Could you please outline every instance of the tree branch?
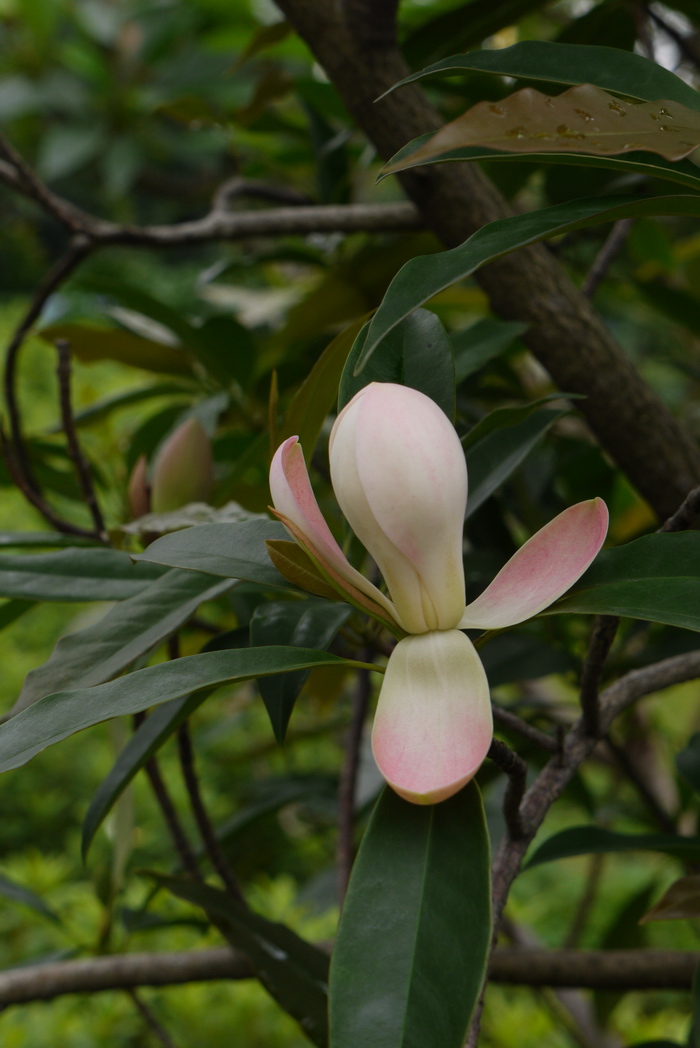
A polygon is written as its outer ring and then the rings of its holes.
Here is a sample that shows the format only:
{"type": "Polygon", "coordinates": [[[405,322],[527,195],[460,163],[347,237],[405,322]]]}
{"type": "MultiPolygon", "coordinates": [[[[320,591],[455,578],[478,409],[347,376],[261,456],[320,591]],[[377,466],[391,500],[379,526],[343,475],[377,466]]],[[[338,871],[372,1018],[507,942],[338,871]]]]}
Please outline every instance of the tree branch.
{"type": "MultiPolygon", "coordinates": [[[[241,953],[227,946],[202,950],[109,955],[88,959],[43,963],[0,972],[0,1008],[76,993],[95,993],[113,990],[137,989],[144,986],[163,987],[199,982],[248,979],[255,976],[241,953]]],[[[498,946],[491,960],[490,977],[494,982],[519,985],[621,990],[650,989],[689,990],[700,953],[657,950],[584,951],[567,949],[553,950],[498,946]]]]}
{"type": "MultiPolygon", "coordinates": [[[[700,475],[700,451],[625,355],[581,292],[574,287],[553,255],[540,244],[503,258],[476,272],[476,279],[488,293],[493,310],[502,317],[524,321],[529,325],[523,339],[562,390],[586,395],[580,406],[595,434],[662,519],[672,513],[700,475]]],[[[315,0],[277,0],[278,6],[307,43],[337,89],[343,101],[383,157],[388,158],[411,139],[439,127],[444,122],[418,85],[409,85],[375,103],[377,96],[411,72],[396,48],[364,48],[355,44],[334,4],[320,4],[315,0]]],[[[449,163],[428,166],[399,176],[407,193],[420,210],[426,222],[448,247],[459,244],[485,224],[512,214],[496,189],[476,165],[449,163]]]]}

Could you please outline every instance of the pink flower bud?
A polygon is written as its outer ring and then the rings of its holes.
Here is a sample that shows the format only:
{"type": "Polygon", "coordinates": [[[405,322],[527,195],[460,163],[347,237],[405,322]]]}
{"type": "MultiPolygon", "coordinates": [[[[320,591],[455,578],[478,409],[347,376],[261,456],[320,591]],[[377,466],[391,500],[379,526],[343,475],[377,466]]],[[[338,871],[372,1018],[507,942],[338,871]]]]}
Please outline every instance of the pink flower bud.
{"type": "Polygon", "coordinates": [[[190,417],[170,435],[160,449],[152,469],[151,510],[156,513],[169,512],[191,502],[207,502],[213,486],[213,461],[210,441],[202,425],[196,417],[190,417]]]}

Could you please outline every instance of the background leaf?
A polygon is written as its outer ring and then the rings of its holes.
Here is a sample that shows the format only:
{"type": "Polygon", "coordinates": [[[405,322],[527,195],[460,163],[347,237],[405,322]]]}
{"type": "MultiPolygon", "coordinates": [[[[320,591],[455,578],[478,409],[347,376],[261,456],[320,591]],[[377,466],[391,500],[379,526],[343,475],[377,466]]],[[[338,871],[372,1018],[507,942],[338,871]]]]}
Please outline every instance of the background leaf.
{"type": "Polygon", "coordinates": [[[555,834],[538,847],[527,863],[526,869],[554,860],[578,855],[623,852],[639,850],[657,852],[677,857],[689,861],[697,861],[700,857],[700,837],[683,837],[671,834],[625,834],[595,826],[572,827],[555,834]]]}

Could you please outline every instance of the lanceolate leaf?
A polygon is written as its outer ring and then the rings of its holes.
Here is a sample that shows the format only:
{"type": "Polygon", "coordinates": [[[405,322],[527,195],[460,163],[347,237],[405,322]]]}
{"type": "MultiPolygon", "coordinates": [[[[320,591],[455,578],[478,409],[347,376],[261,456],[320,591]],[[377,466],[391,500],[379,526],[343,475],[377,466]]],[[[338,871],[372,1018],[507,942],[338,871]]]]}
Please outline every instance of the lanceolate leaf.
{"type": "Polygon", "coordinates": [[[640,851],[650,851],[674,856],[684,860],[696,862],[700,859],[700,838],[683,837],[672,834],[625,834],[593,826],[569,828],[552,836],[538,848],[527,864],[527,868],[558,859],[580,855],[640,851]]]}
{"type": "Polygon", "coordinates": [[[455,355],[455,368],[457,385],[513,345],[516,338],[527,330],[528,324],[515,321],[506,321],[488,317],[480,320],[466,329],[450,333],[455,355]]]}
{"type": "Polygon", "coordinates": [[[0,555],[0,596],[31,600],[61,601],[72,602],[122,600],[134,596],[163,574],[163,569],[153,564],[134,565],[126,553],[104,548],[62,550],[54,553],[20,556],[0,555]]]}
{"type": "Polygon", "coordinates": [[[407,803],[386,787],[372,816],[354,866],[331,965],[330,1006],[331,1044],[340,1048],[460,1048],[483,981],[491,931],[491,912],[489,874],[489,845],[478,788],[473,783],[445,802],[425,808],[407,803]]]}
{"type": "Polygon", "coordinates": [[[129,666],[139,657],[156,646],[188,620],[201,603],[218,597],[233,585],[232,581],[215,582],[212,576],[173,569],[132,597],[116,605],[98,623],[61,638],[47,662],[28,674],[19,697],[11,713],[16,714],[43,696],[65,687],[89,687],[110,680],[129,666]]]}
{"type": "Polygon", "coordinates": [[[72,547],[84,547],[101,548],[101,544],[96,541],[88,539],[57,532],[49,532],[39,531],[31,532],[9,531],[0,531],[0,548],[44,547],[49,548],[72,547]]]}
{"type": "Polygon", "coordinates": [[[53,922],[60,923],[60,917],[33,891],[0,874],[0,896],[10,900],[27,906],[53,922]]]}
{"type": "Polygon", "coordinates": [[[113,806],[136,774],[158,750],[162,745],[206,698],[207,692],[200,692],[195,696],[187,696],[162,705],[144,720],[122,751],[107,777],[100,785],[91,802],[83,824],[82,837],[82,853],[84,861],[97,831],[113,806]]]}
{"type": "Polygon", "coordinates": [[[67,340],[76,356],[82,361],[109,359],[158,373],[191,376],[193,371],[193,360],[188,354],[172,346],[144,338],[126,330],[102,328],[87,324],[62,322],[40,329],[39,336],[52,345],[59,339],[67,340]]]}
{"type": "Polygon", "coordinates": [[[641,919],[641,923],[669,920],[684,919],[697,919],[700,915],[700,874],[691,874],[676,881],[669,887],[661,898],[644,915],[641,919]]]}
{"type": "Polygon", "coordinates": [[[301,938],[285,925],[274,923],[253,912],[220,890],[184,880],[154,875],[157,881],[178,897],[203,908],[213,922],[232,945],[246,956],[254,972],[270,994],[285,1011],[298,1021],[308,1038],[319,1048],[326,1048],[328,1041],[326,1016],[328,959],[324,953],[301,938]]]}
{"type": "Polygon", "coordinates": [[[148,561],[229,578],[238,578],[279,589],[291,589],[291,585],[273,566],[265,545],[267,540],[289,539],[287,531],[279,522],[261,519],[230,524],[204,524],[166,535],[151,544],[145,552],[134,557],[136,561],[148,561]]]}
{"type": "Polygon", "coordinates": [[[667,98],[700,111],[700,95],[676,75],[653,62],[634,53],[611,47],[536,41],[526,41],[507,48],[477,51],[444,59],[410,75],[392,87],[392,91],[403,85],[420,79],[456,75],[470,69],[524,79],[571,85],[587,83],[639,101],[650,101],[667,98]]]}
{"type": "Polygon", "coordinates": [[[298,435],[307,463],[310,461],[325,419],[335,403],[340,379],[349,353],[367,318],[363,317],[356,321],[339,334],[326,348],[295,395],[288,409],[278,436],[279,444],[292,435],[298,435]]]}
{"type": "Polygon", "coordinates": [[[374,381],[398,383],[418,390],[431,397],[454,422],[455,414],[455,363],[450,337],[438,317],[427,310],[417,310],[394,329],[377,349],[372,365],[359,371],[358,364],[362,356],[370,325],[363,326],[352,348],[342,375],[338,395],[338,410],[342,409],[361,388],[374,381]]]}
{"type": "Polygon", "coordinates": [[[129,675],[93,688],[59,692],[42,698],[0,727],[0,772],[21,766],[42,750],[83,729],[113,717],[132,714],[186,695],[225,684],[234,684],[257,677],[323,666],[358,666],[362,664],[313,650],[287,647],[267,647],[211,652],[182,658],[137,671],[129,675]]]}
{"type": "MultiPolygon", "coordinates": [[[[281,644],[319,649],[325,649],[352,613],[352,608],[345,604],[331,603],[326,600],[307,600],[303,601],[276,601],[259,605],[253,615],[250,624],[251,645],[281,644]]],[[[283,744],[288,724],[297,698],[308,676],[308,670],[264,678],[257,682],[268,713],[277,743],[283,744]]]]}
{"type": "Polygon", "coordinates": [[[390,285],[372,321],[357,367],[363,367],[382,340],[408,315],[439,292],[464,278],[489,261],[522,247],[554,235],[602,222],[616,221],[622,218],[656,214],[687,214],[700,217],[700,196],[679,195],[656,197],[607,196],[575,200],[533,212],[496,221],[481,228],[461,245],[442,253],[416,257],[404,265],[390,285]]]}
{"type": "Polygon", "coordinates": [[[445,150],[431,157],[417,155],[423,146],[431,141],[431,135],[422,135],[411,141],[399,150],[380,173],[380,180],[390,174],[431,163],[455,161],[528,162],[540,164],[603,168],[619,171],[620,175],[641,174],[674,182],[695,190],[700,190],[700,173],[697,166],[689,160],[670,162],[655,154],[641,150],[625,155],[598,155],[573,152],[573,148],[567,152],[546,152],[535,146],[525,153],[512,150],[490,148],[485,146],[466,146],[445,150]]]}
{"type": "Polygon", "coordinates": [[[513,425],[488,432],[467,451],[467,463],[469,479],[469,494],[466,513],[467,518],[474,513],[514,472],[537,445],[552,424],[567,412],[542,409],[529,414],[521,421],[513,425]]]}
{"type": "Polygon", "coordinates": [[[412,155],[412,160],[433,159],[446,151],[472,146],[485,146],[510,152],[578,152],[602,155],[624,154],[636,150],[645,150],[657,153],[669,160],[684,159],[700,142],[700,111],[666,100],[642,103],[628,103],[590,84],[582,84],[553,97],[531,88],[525,88],[497,102],[480,101],[461,116],[442,127],[412,155]]]}
{"type": "Polygon", "coordinates": [[[617,548],[602,551],[594,563],[567,595],[544,613],[574,612],[617,615],[654,621],[700,631],[700,532],[689,531],[681,533],[662,533],[649,535],[617,548]]]}

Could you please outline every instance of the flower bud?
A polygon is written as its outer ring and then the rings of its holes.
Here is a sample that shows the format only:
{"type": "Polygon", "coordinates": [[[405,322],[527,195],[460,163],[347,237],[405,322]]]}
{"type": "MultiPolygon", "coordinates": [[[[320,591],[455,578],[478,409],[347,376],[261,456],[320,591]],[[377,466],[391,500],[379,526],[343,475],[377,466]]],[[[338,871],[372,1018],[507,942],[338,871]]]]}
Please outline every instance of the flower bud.
{"type": "Polygon", "coordinates": [[[462,552],[462,534],[467,495],[467,473],[463,450],[451,422],[433,400],[417,390],[391,383],[370,383],[351,400],[336,419],[330,438],[331,479],[338,503],[356,535],[375,560],[385,580],[403,628],[413,634],[455,628],[464,610],[465,592],[462,552]]]}
{"type": "Polygon", "coordinates": [[[127,491],[127,500],[131,518],[136,519],[146,515],[150,509],[150,493],[148,484],[147,465],[146,455],[140,455],[135,464],[130,474],[127,491]]]}
{"type": "Polygon", "coordinates": [[[169,512],[189,503],[208,500],[213,486],[213,461],[210,441],[200,421],[195,417],[190,417],[171,434],[161,447],[153,466],[151,492],[151,511],[157,513],[169,512]]]}

